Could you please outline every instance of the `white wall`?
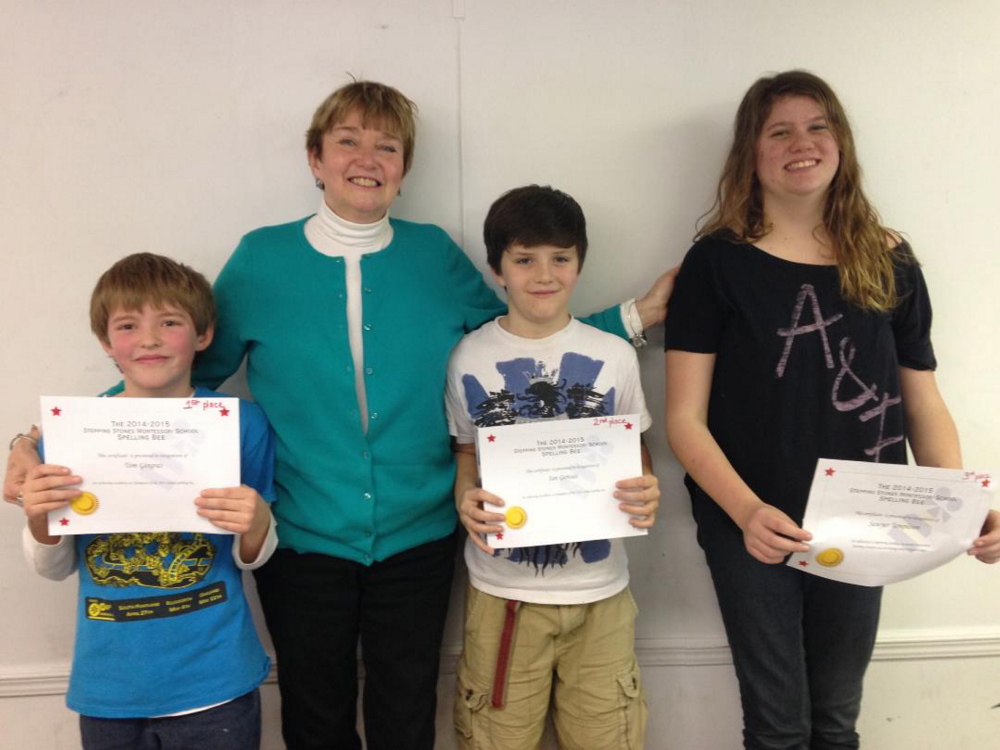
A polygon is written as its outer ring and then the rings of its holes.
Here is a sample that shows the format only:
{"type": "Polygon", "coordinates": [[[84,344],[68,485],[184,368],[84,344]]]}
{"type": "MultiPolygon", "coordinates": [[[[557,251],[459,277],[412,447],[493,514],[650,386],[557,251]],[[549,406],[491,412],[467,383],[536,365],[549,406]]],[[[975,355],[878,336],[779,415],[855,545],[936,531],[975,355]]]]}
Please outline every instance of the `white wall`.
{"type": "MultiPolygon", "coordinates": [[[[504,189],[528,182],[551,183],[577,196],[589,216],[592,246],[575,307],[591,310],[643,290],[657,273],[680,260],[712,195],[736,105],[748,85],[763,72],[803,66],[824,76],[840,92],[852,118],[869,191],[889,225],[907,232],[924,264],[936,307],[935,334],[940,383],[961,430],[967,466],[996,466],[998,406],[996,327],[1000,305],[990,283],[999,269],[991,223],[1000,202],[996,124],[1000,119],[1000,6],[990,0],[787,2],[536,0],[200,1],[103,0],[96,2],[0,0],[0,223],[2,339],[0,434],[11,435],[37,418],[38,394],[97,392],[115,375],[89,333],[85,310],[99,272],[126,253],[145,250],[171,255],[215,275],[243,231],[314,212],[320,197],[305,166],[303,135],[313,108],[350,73],[395,84],[421,106],[416,162],[393,214],[441,224],[485,267],[479,229],[489,203],[504,189]]],[[[973,743],[992,748],[999,733],[1000,600],[996,570],[961,559],[916,581],[892,586],[886,593],[881,639],[868,681],[862,729],[870,748],[947,748],[973,743]]],[[[677,468],[657,423],[650,440],[664,489],[664,508],[651,538],[630,543],[634,589],[642,610],[637,645],[653,709],[649,748],[721,750],[738,746],[740,708],[720,622],[677,468]]],[[[18,511],[0,507],[0,600],[5,615],[0,644],[0,746],[29,749],[76,748],[75,718],[61,704],[72,640],[73,586],[33,579],[20,559],[18,511]]],[[[447,716],[460,622],[452,616],[445,650],[439,746],[453,747],[447,716]]],[[[653,414],[662,414],[662,359],[659,333],[642,358],[644,383],[653,414]]],[[[274,685],[264,691],[269,747],[278,747],[274,685]]]]}

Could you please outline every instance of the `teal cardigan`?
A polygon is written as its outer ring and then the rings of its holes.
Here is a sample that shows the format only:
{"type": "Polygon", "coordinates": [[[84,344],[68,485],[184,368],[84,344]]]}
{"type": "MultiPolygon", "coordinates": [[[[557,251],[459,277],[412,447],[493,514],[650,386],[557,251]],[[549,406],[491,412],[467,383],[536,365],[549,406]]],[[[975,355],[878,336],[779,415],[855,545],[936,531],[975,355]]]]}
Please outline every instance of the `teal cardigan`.
{"type": "MultiPolygon", "coordinates": [[[[319,254],[305,239],[304,220],[255,230],[244,237],[214,284],[220,318],[212,346],[199,359],[194,380],[214,387],[235,372],[246,356],[248,384],[256,402],[263,408],[276,433],[276,515],[281,546],[300,552],[320,553],[367,564],[448,535],[457,525],[452,490],[454,467],[443,397],[449,353],[464,334],[506,310],[461,249],[438,227],[391,219],[394,239],[384,250],[361,257],[364,376],[369,415],[367,435],[362,430],[356,395],[354,367],[348,341],[344,260],[319,254]]],[[[587,321],[617,335],[626,335],[616,306],[587,321]]]]}

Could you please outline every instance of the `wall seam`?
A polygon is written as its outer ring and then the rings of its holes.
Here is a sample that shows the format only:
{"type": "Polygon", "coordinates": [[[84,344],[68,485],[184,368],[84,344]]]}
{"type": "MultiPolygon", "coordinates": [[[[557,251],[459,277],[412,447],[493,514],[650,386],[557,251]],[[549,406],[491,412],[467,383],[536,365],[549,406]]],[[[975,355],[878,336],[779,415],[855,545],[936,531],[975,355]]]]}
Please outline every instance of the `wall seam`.
{"type": "Polygon", "coordinates": [[[466,234],[464,143],[464,128],[465,124],[463,102],[463,62],[462,27],[465,16],[465,0],[453,0],[452,15],[455,21],[456,37],[456,101],[457,151],[458,163],[457,167],[458,195],[458,204],[459,214],[458,221],[460,244],[463,249],[467,247],[469,239],[466,234]]]}

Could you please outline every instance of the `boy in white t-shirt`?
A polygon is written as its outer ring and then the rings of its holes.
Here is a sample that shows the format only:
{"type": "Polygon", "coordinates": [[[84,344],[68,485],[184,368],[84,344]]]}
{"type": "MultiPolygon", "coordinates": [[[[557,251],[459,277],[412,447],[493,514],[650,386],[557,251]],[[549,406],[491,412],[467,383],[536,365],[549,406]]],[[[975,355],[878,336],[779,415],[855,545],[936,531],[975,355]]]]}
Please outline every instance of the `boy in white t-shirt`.
{"type": "MultiPolygon", "coordinates": [[[[492,205],[483,228],[489,265],[508,297],[509,313],[465,336],[453,352],[449,365],[446,400],[450,430],[456,441],[457,467],[455,494],[460,519],[468,532],[465,555],[470,581],[467,589],[464,648],[458,669],[455,721],[461,746],[534,750],[540,742],[550,702],[561,748],[643,748],[647,712],[634,651],[635,604],[628,589],[627,557],[621,538],[496,551],[487,546],[482,535],[502,531],[503,515],[483,510],[484,500],[501,506],[504,501],[480,488],[475,446],[476,428],[551,418],[560,419],[631,413],[640,413],[643,432],[652,424],[641,389],[636,351],[624,340],[581,324],[567,310],[587,249],[585,218],[573,198],[553,188],[532,185],[507,192],[492,205]]],[[[634,527],[652,527],[660,495],[647,449],[642,447],[643,476],[618,482],[615,496],[634,527]]]]}

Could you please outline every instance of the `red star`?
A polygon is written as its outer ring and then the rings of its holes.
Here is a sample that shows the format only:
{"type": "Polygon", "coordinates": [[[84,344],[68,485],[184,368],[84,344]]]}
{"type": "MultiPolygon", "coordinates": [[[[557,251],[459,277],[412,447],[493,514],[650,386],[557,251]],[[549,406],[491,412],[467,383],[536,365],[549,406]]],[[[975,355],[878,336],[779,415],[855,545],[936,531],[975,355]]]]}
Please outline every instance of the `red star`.
{"type": "Polygon", "coordinates": [[[55,416],[60,416],[62,411],[60,407],[53,407],[51,410],[52,415],[55,416]]]}
{"type": "Polygon", "coordinates": [[[835,472],[835,471],[832,467],[825,470],[825,474],[828,476],[833,476],[835,472]]]}
{"type": "Polygon", "coordinates": [[[61,526],[68,526],[69,524],[69,519],[67,518],[62,518],[59,522],[61,526]]]}
{"type": "Polygon", "coordinates": [[[633,426],[633,424],[629,422],[626,422],[625,425],[624,424],[626,430],[631,430],[633,426]]]}
{"type": "Polygon", "coordinates": [[[987,488],[985,487],[989,487],[990,483],[990,479],[987,478],[982,481],[982,487],[987,488]]]}
{"type": "Polygon", "coordinates": [[[497,540],[502,540],[503,538],[503,532],[497,532],[495,536],[497,540]]]}
{"type": "Polygon", "coordinates": [[[808,567],[809,563],[807,561],[803,560],[800,560],[798,564],[802,567],[808,567]]]}
{"type": "Polygon", "coordinates": [[[224,417],[228,416],[230,412],[228,409],[224,407],[220,409],[220,415],[224,417]]]}
{"type": "Polygon", "coordinates": [[[491,434],[492,435],[488,435],[487,438],[488,442],[492,443],[495,442],[496,436],[491,434]]]}

